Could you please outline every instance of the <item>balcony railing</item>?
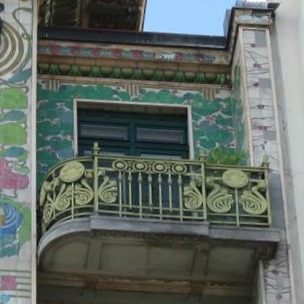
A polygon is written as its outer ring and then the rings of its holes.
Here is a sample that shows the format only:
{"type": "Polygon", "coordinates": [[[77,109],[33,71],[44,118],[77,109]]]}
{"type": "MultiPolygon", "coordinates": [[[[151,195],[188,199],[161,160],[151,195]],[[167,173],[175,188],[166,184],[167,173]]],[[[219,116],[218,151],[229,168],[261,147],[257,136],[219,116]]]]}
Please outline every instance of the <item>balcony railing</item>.
{"type": "Polygon", "coordinates": [[[266,160],[261,167],[251,167],[211,164],[205,163],[205,159],[202,155],[198,161],[186,160],[145,159],[144,158],[108,156],[100,153],[98,146],[94,146],[92,157],[77,157],[59,164],[48,173],[42,185],[40,196],[40,204],[42,211],[42,228],[43,232],[57,223],[78,218],[88,217],[92,215],[103,215],[121,217],[130,217],[144,219],[190,221],[202,222],[206,221],[213,224],[240,226],[269,226],[271,222],[271,213],[267,178],[268,164],[266,160]]]}

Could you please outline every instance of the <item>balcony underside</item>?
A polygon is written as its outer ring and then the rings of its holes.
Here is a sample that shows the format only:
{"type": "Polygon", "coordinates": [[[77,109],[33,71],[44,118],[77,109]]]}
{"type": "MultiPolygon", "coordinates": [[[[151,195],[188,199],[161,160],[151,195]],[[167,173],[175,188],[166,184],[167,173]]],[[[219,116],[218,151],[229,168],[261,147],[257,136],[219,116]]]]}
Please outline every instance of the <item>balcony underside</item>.
{"type": "Polygon", "coordinates": [[[270,259],[274,257],[279,238],[279,232],[270,228],[272,219],[267,174],[267,161],[261,168],[206,164],[202,155],[199,161],[108,156],[99,153],[99,148],[95,144],[92,157],[75,158],[59,164],[48,173],[42,185],[40,196],[42,237],[38,249],[39,272],[39,298],[42,304],[55,303],[101,303],[156,302],[192,303],[225,304],[248,304],[251,300],[256,279],[259,259],[270,259]]]}
{"type": "Polygon", "coordinates": [[[65,292],[78,298],[81,292],[84,301],[101,300],[97,295],[101,293],[103,298],[112,297],[113,303],[127,302],[133,298],[137,299],[141,302],[150,302],[152,296],[145,298],[142,293],[149,293],[160,300],[177,303],[187,303],[193,294],[197,295],[194,301],[203,303],[201,299],[210,299],[211,303],[246,303],[251,296],[257,268],[258,259],[271,259],[274,255],[276,246],[279,240],[279,234],[276,230],[259,228],[235,228],[224,226],[211,227],[206,223],[198,223],[171,221],[164,222],[126,218],[93,216],[83,219],[77,219],[57,224],[45,233],[39,244],[40,293],[39,297],[41,301],[54,297],[54,300],[64,300],[65,292]],[[122,299],[118,296],[125,293],[122,299]]]}

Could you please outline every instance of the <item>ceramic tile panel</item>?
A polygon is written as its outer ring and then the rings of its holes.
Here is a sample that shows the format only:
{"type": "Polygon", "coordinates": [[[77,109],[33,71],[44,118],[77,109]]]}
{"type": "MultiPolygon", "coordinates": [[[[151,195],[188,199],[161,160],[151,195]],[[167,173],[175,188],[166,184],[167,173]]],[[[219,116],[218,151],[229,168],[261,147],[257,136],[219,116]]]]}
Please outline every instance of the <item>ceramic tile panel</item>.
{"type": "Polygon", "coordinates": [[[245,103],[246,99],[245,96],[243,78],[244,79],[241,59],[241,55],[240,51],[241,47],[239,39],[237,39],[233,58],[232,69],[232,82],[231,97],[233,109],[233,126],[235,133],[236,151],[243,151],[248,155],[248,143],[246,121],[246,108],[245,103]]]}
{"type": "Polygon", "coordinates": [[[119,86],[99,85],[88,85],[61,83],[54,83],[43,80],[38,84],[37,121],[37,139],[38,179],[40,182],[49,169],[54,165],[74,155],[74,121],[73,102],[75,98],[84,99],[104,100],[120,102],[129,101],[139,103],[181,105],[191,105],[193,122],[192,123],[195,156],[198,157],[201,149],[208,151],[216,147],[221,146],[231,149],[235,149],[235,138],[232,115],[233,107],[229,89],[208,89],[214,91],[206,94],[207,90],[201,91],[196,91],[164,89],[157,89],[146,87],[140,87],[136,90],[124,85],[119,86]]]}
{"type": "Polygon", "coordinates": [[[27,0],[3,0],[4,10],[0,15],[3,22],[3,31],[1,35],[0,55],[0,304],[30,304],[35,303],[35,295],[32,295],[32,285],[35,280],[35,263],[31,263],[36,253],[31,250],[36,241],[32,236],[31,218],[35,211],[35,200],[32,196],[32,189],[33,185],[31,178],[32,159],[31,132],[34,121],[31,116],[32,98],[32,37],[33,1],[27,0]]]}
{"type": "MultiPolygon", "coordinates": [[[[251,122],[253,141],[253,146],[259,146],[258,153],[254,155],[254,160],[256,164],[260,164],[265,154],[266,155],[270,155],[274,149],[268,150],[269,142],[273,141],[276,146],[277,144],[275,135],[270,137],[266,135],[270,130],[275,132],[276,130],[275,120],[273,106],[273,91],[270,73],[270,64],[269,51],[267,43],[267,34],[266,30],[256,30],[244,29],[243,34],[246,81],[247,91],[250,111],[249,112],[251,122]]],[[[270,163],[271,170],[278,172],[278,160],[270,163]]]]}
{"type": "Polygon", "coordinates": [[[264,288],[258,290],[259,295],[256,300],[258,304],[261,298],[265,298],[267,304],[291,304],[291,299],[290,278],[287,253],[283,210],[282,206],[283,202],[281,189],[282,185],[279,177],[280,171],[279,163],[278,138],[274,105],[275,105],[273,87],[271,76],[271,66],[270,47],[268,41],[268,29],[247,29],[242,29],[244,60],[245,63],[243,69],[245,73],[243,80],[247,90],[248,116],[250,123],[249,127],[251,134],[252,142],[251,144],[254,164],[259,165],[262,161],[264,156],[267,155],[269,159],[270,167],[269,179],[271,184],[271,189],[270,193],[275,216],[274,222],[277,228],[281,229],[282,238],[275,259],[263,263],[262,271],[263,273],[264,288]]]}

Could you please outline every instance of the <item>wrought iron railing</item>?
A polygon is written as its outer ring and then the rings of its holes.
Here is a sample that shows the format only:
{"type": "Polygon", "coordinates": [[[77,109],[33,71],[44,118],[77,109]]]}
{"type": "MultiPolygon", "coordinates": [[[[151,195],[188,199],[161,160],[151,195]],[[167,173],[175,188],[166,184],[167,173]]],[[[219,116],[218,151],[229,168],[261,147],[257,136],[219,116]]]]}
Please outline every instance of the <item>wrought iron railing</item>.
{"type": "Polygon", "coordinates": [[[205,163],[205,159],[202,155],[198,161],[184,160],[144,159],[144,158],[108,156],[100,153],[98,146],[94,146],[92,157],[77,157],[59,164],[48,173],[42,185],[40,196],[40,203],[42,214],[42,232],[46,231],[56,223],[92,215],[103,215],[123,217],[147,218],[161,220],[196,221],[207,221],[214,224],[241,226],[269,226],[271,222],[271,213],[267,178],[268,164],[266,160],[261,167],[249,167],[211,164],[205,163]]]}

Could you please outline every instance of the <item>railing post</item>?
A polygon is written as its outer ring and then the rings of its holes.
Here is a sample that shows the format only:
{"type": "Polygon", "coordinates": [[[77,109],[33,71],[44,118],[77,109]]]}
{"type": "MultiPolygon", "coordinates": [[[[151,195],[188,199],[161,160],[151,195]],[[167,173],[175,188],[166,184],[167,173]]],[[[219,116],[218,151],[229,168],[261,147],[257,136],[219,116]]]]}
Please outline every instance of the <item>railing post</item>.
{"type": "Polygon", "coordinates": [[[201,164],[201,169],[200,167],[201,173],[200,171],[201,185],[201,189],[204,202],[203,207],[204,218],[206,221],[207,217],[207,213],[206,200],[206,184],[205,171],[206,155],[205,150],[201,149],[200,151],[199,160],[201,164]]]}
{"type": "Polygon", "coordinates": [[[199,160],[201,163],[205,163],[206,159],[206,154],[204,150],[205,149],[201,149],[200,151],[199,160]]]}
{"type": "Polygon", "coordinates": [[[271,225],[272,223],[272,212],[270,203],[269,186],[268,180],[269,180],[268,176],[269,164],[269,159],[267,155],[264,155],[263,158],[262,162],[262,166],[264,169],[264,177],[266,184],[266,198],[268,205],[267,211],[268,217],[268,224],[271,225]]]}
{"type": "Polygon", "coordinates": [[[93,180],[94,198],[94,213],[97,214],[98,214],[99,208],[98,189],[99,172],[98,167],[98,160],[100,153],[100,149],[97,142],[94,142],[93,151],[93,180]]]}
{"type": "Polygon", "coordinates": [[[262,162],[262,166],[263,168],[267,168],[268,170],[269,166],[269,159],[267,155],[264,155],[263,158],[262,162]]]}

